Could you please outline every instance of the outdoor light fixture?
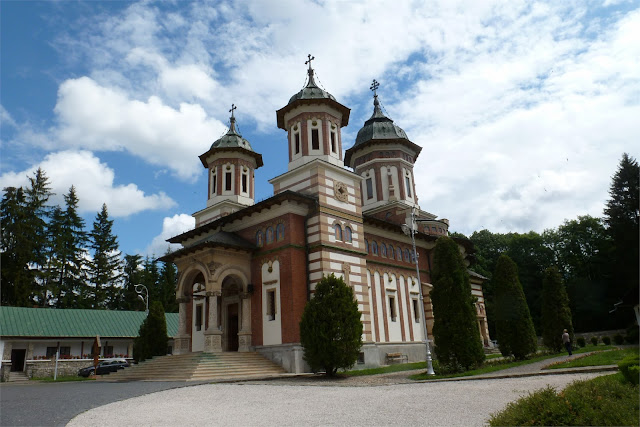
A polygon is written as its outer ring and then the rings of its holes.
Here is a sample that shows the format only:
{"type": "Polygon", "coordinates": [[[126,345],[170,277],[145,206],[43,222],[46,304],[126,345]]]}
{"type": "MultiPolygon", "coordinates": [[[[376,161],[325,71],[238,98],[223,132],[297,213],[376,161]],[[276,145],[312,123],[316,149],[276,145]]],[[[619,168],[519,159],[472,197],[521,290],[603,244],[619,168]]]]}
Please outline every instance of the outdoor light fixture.
{"type": "Polygon", "coordinates": [[[402,230],[405,235],[411,236],[418,284],[421,313],[421,315],[423,322],[423,332],[425,340],[427,363],[428,366],[427,375],[435,375],[432,364],[432,357],[429,344],[428,335],[428,331],[426,321],[426,315],[424,307],[424,301],[420,276],[417,250],[416,252],[415,235],[418,221],[427,221],[429,220],[416,218],[414,209],[411,210],[411,228],[406,224],[401,225],[402,230]]]}
{"type": "Polygon", "coordinates": [[[149,311],[149,294],[148,290],[146,286],[141,284],[137,284],[139,285],[135,285],[135,290],[138,295],[138,299],[139,297],[144,303],[145,301],[146,308],[146,312],[148,315],[149,311]],[[143,297],[143,294],[142,289],[144,289],[145,293],[143,297]]]}

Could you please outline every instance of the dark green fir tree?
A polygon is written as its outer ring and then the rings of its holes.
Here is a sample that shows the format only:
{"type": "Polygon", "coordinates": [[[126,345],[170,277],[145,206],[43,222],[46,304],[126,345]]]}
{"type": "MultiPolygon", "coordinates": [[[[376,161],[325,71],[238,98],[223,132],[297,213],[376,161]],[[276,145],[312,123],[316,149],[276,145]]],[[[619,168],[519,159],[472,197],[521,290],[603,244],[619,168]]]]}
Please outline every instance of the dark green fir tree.
{"type": "Polygon", "coordinates": [[[93,252],[93,258],[89,263],[89,280],[91,287],[92,308],[110,308],[116,306],[120,298],[119,295],[121,289],[119,285],[122,275],[122,266],[121,255],[116,237],[113,233],[112,229],[114,220],[109,219],[108,211],[106,204],[103,204],[102,209],[96,216],[91,233],[89,234],[90,246],[93,252]]]}
{"type": "Polygon", "coordinates": [[[435,353],[444,371],[455,372],[471,369],[481,364],[484,360],[484,352],[476,317],[475,299],[471,293],[471,286],[462,256],[456,243],[448,237],[441,237],[437,240],[434,252],[433,275],[432,273],[433,288],[430,294],[434,316],[433,336],[436,344],[435,353]]]}
{"type": "Polygon", "coordinates": [[[153,301],[147,317],[142,324],[139,331],[139,335],[134,341],[134,359],[138,362],[157,356],[165,356],[168,348],[168,340],[165,314],[162,305],[159,301],[153,301]]]}
{"type": "Polygon", "coordinates": [[[543,330],[543,342],[546,347],[555,352],[560,352],[563,348],[562,335],[564,329],[567,329],[573,343],[574,332],[572,324],[572,317],[567,293],[560,274],[556,267],[550,267],[545,272],[543,284],[543,301],[541,314],[543,330]]]}
{"type": "Polygon", "coordinates": [[[324,370],[327,376],[334,376],[339,369],[347,369],[353,366],[357,360],[362,346],[362,334],[363,328],[357,302],[352,289],[342,279],[332,274],[322,278],[316,286],[314,295],[305,307],[300,324],[301,343],[304,349],[304,358],[314,373],[324,370]]]}
{"type": "Polygon", "coordinates": [[[492,278],[494,289],[496,312],[496,324],[497,338],[502,355],[506,357],[513,355],[517,360],[522,360],[537,350],[537,338],[525,296],[518,277],[518,267],[508,256],[503,254],[499,258],[492,278]]]}

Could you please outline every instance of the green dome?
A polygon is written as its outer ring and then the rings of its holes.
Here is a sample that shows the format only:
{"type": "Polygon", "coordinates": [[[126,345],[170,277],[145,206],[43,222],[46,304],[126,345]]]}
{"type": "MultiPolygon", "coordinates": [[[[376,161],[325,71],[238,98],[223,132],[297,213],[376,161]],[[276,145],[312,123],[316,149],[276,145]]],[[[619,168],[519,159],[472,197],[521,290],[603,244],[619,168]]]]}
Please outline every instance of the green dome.
{"type": "Polygon", "coordinates": [[[328,99],[336,101],[333,95],[322,89],[318,87],[314,80],[314,74],[313,69],[309,69],[308,73],[309,75],[309,80],[306,86],[300,91],[292,96],[287,104],[290,104],[297,100],[308,99],[328,99]]]}
{"type": "Polygon", "coordinates": [[[393,121],[384,115],[381,109],[376,95],[374,98],[374,111],[371,117],[367,120],[362,128],[358,132],[354,146],[355,147],[365,142],[372,140],[404,139],[409,140],[404,130],[393,123],[393,121]]]}

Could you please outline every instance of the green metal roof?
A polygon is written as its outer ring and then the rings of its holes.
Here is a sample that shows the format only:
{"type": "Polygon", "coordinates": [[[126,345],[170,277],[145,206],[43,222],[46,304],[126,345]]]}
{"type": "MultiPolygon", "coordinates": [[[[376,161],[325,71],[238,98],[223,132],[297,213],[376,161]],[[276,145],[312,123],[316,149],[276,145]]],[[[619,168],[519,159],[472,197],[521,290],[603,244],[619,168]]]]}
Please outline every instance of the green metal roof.
{"type": "MultiPolygon", "coordinates": [[[[103,310],[79,309],[28,308],[0,306],[0,337],[93,337],[97,336],[115,338],[119,337],[126,338],[137,337],[140,327],[146,316],[146,312],[103,310]]],[[[169,337],[176,336],[178,329],[178,313],[166,313],[167,333],[169,337]]]]}

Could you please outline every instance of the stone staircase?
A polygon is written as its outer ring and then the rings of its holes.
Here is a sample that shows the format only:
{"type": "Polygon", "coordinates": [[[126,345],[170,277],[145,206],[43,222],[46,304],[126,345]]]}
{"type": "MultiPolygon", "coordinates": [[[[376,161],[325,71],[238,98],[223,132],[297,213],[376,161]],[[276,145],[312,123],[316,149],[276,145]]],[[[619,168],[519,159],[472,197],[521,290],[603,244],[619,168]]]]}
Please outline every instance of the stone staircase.
{"type": "Polygon", "coordinates": [[[24,383],[29,381],[29,379],[27,376],[25,372],[21,372],[13,371],[15,372],[10,372],[9,375],[7,382],[20,383],[24,383]]]}
{"type": "Polygon", "coordinates": [[[283,368],[257,353],[251,352],[240,353],[236,352],[210,353],[199,352],[180,355],[171,355],[152,358],[141,363],[108,375],[100,376],[99,380],[106,381],[200,381],[262,378],[287,374],[283,368]]]}

